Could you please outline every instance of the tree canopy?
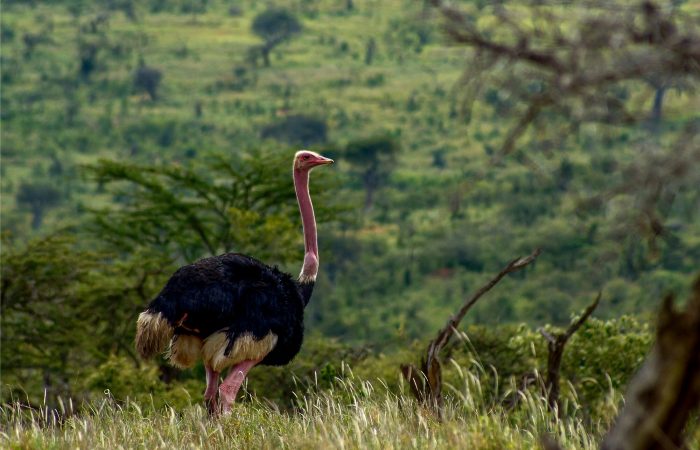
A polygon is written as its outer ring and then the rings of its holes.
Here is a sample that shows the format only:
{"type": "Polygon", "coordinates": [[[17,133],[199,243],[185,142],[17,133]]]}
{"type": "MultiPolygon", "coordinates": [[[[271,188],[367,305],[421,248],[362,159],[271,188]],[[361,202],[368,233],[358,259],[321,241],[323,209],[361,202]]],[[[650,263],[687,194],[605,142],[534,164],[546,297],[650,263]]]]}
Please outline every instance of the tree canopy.
{"type": "Polygon", "coordinates": [[[269,54],[272,49],[302,31],[302,26],[298,19],[288,10],[280,8],[270,8],[256,16],[251,26],[252,31],[264,40],[265,42],[261,49],[266,67],[270,65],[269,54]]]}

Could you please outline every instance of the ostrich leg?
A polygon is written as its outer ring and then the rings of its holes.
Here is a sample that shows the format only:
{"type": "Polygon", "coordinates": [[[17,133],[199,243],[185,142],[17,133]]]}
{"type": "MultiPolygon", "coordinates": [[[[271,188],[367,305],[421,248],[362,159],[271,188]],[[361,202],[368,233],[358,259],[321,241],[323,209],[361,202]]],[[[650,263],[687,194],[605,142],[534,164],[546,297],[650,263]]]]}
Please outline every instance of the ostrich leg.
{"type": "Polygon", "coordinates": [[[205,402],[210,415],[216,414],[217,410],[217,401],[216,394],[217,396],[219,377],[219,373],[215,371],[210,367],[206,364],[206,376],[207,386],[204,395],[205,402]]]}
{"type": "Polygon", "coordinates": [[[230,372],[219,388],[219,391],[223,414],[229,414],[231,411],[231,406],[235,400],[236,395],[242,384],[249,370],[262,360],[258,359],[256,360],[245,360],[233,366],[230,372]]]}

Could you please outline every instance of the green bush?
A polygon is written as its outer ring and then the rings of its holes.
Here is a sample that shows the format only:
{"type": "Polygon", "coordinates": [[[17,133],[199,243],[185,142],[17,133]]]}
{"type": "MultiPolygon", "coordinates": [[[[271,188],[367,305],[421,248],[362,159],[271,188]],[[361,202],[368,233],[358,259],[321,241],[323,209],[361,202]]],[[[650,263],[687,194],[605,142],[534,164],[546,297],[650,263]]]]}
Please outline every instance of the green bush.
{"type": "Polygon", "coordinates": [[[111,355],[92,372],[86,381],[87,387],[92,393],[93,398],[99,398],[105,396],[121,404],[129,400],[142,405],[151,405],[157,410],[167,405],[176,409],[183,409],[195,402],[203,401],[201,392],[205,386],[198,386],[196,380],[188,380],[167,384],[160,380],[158,366],[152,363],[141,363],[138,367],[132,360],[123,356],[111,355]]]}
{"type": "Polygon", "coordinates": [[[260,133],[262,138],[272,138],[293,145],[311,146],[311,145],[325,142],[327,138],[327,126],[325,120],[298,114],[288,116],[277,122],[268,125],[263,128],[260,133]]]}

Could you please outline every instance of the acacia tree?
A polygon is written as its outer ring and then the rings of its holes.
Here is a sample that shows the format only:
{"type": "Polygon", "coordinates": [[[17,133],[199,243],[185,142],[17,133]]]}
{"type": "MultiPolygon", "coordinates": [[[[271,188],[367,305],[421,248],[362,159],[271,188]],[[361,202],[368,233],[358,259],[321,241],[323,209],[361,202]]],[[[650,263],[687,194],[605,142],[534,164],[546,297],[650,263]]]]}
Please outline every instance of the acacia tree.
{"type": "Polygon", "coordinates": [[[284,9],[275,8],[271,8],[259,14],[254,20],[251,27],[253,32],[264,40],[264,44],[258,49],[263,58],[264,64],[266,67],[270,65],[269,53],[278,45],[290,39],[302,30],[302,25],[292,13],[284,9]]]}
{"type": "Polygon", "coordinates": [[[395,160],[400,149],[399,143],[393,138],[387,135],[379,135],[350,142],[345,149],[345,157],[352,165],[354,169],[361,179],[365,190],[365,197],[364,206],[365,210],[370,210],[374,202],[374,196],[377,190],[387,182],[391,173],[395,160]]]}
{"type": "Polygon", "coordinates": [[[55,207],[61,201],[61,194],[57,189],[49,184],[48,183],[25,183],[21,184],[16,195],[16,202],[21,206],[29,209],[32,214],[32,229],[38,229],[43,221],[44,214],[47,209],[55,207]]]}
{"type": "Polygon", "coordinates": [[[161,70],[148,66],[142,64],[142,65],[138,67],[134,73],[133,83],[135,88],[140,91],[144,91],[148,94],[151,101],[157,100],[159,87],[163,76],[161,70]]]}
{"type": "MultiPolygon", "coordinates": [[[[136,365],[140,364],[133,351],[133,325],[138,314],[162,286],[165,279],[181,263],[228,251],[239,251],[282,264],[298,258],[302,243],[298,212],[291,176],[291,154],[252,153],[233,157],[215,156],[205,159],[202,165],[186,168],[175,165],[145,166],[119,162],[101,161],[88,169],[93,178],[115,197],[115,203],[103,209],[93,210],[91,220],[79,230],[80,241],[72,229],[26,243],[3,242],[0,280],[3,362],[4,400],[27,400],[32,405],[39,404],[46,390],[48,407],[55,407],[59,397],[83,398],[89,372],[115,355],[136,365]]],[[[329,194],[333,189],[318,188],[317,219],[326,221],[338,210],[329,194]]],[[[319,174],[314,183],[328,186],[330,178],[319,174]]],[[[173,371],[162,365],[161,374],[166,380],[173,371]]]]}
{"type": "Polygon", "coordinates": [[[261,131],[261,137],[266,138],[273,138],[287,143],[291,145],[299,145],[307,147],[316,144],[325,142],[327,139],[327,126],[326,121],[313,117],[298,114],[287,116],[280,120],[264,127],[261,131]]]}
{"type": "MultiPolygon", "coordinates": [[[[5,240],[3,244],[0,284],[3,362],[3,401],[18,400],[36,406],[44,401],[48,407],[57,407],[58,397],[82,399],[85,379],[92,369],[114,353],[126,355],[139,364],[132,349],[134,322],[143,304],[149,300],[162,281],[159,277],[170,268],[166,260],[144,253],[137,253],[130,259],[115,262],[113,254],[100,249],[99,241],[86,245],[89,250],[82,249],[69,229],[22,244],[5,240]]],[[[85,245],[88,238],[81,236],[80,244],[85,245]]]]}
{"type": "MultiPolygon", "coordinates": [[[[119,249],[126,250],[145,248],[188,262],[204,256],[213,256],[223,252],[236,251],[254,255],[259,258],[284,263],[299,257],[295,251],[300,241],[297,228],[298,214],[290,173],[283,169],[291,165],[291,154],[274,155],[257,152],[231,157],[215,155],[203,160],[202,164],[187,168],[175,165],[159,166],[138,165],[112,161],[101,161],[90,169],[96,180],[111,190],[119,201],[115,206],[94,211],[93,232],[119,249]]],[[[317,215],[320,221],[327,220],[337,210],[328,193],[331,189],[319,189],[317,215]]],[[[328,178],[320,174],[316,183],[327,183],[328,178]]]]}

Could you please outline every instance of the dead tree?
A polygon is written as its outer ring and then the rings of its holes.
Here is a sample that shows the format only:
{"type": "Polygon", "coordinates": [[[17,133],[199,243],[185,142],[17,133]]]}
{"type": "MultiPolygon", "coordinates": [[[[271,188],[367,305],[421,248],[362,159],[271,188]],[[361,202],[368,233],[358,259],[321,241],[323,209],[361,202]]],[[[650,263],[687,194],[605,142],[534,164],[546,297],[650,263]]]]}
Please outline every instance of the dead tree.
{"type": "Polygon", "coordinates": [[[571,337],[583,324],[590,316],[597,307],[602,297],[600,292],[593,303],[589,305],[580,317],[572,323],[564,333],[551,334],[541,327],[539,331],[547,341],[548,349],[547,374],[545,388],[550,410],[558,412],[560,409],[559,399],[560,387],[560,368],[565,346],[571,337]]]}
{"type": "Polygon", "coordinates": [[[700,407],[700,275],[693,285],[693,291],[684,311],[678,313],[673,306],[674,300],[671,294],[664,299],[659,315],[654,347],[639,371],[631,381],[625,396],[625,406],[602,443],[602,450],[655,450],[683,448],[683,431],[692,412],[700,407]]]}
{"type": "Polygon", "coordinates": [[[419,370],[412,364],[401,364],[402,373],[416,399],[426,406],[431,408],[440,418],[443,404],[442,391],[442,374],[439,353],[447,344],[468,311],[478,300],[508,274],[522,269],[534,261],[540,254],[540,249],[536,249],[529,256],[515,259],[503,268],[498,274],[466,300],[458,312],[454,314],[427,347],[426,353],[421,362],[421,369],[419,370]]]}

